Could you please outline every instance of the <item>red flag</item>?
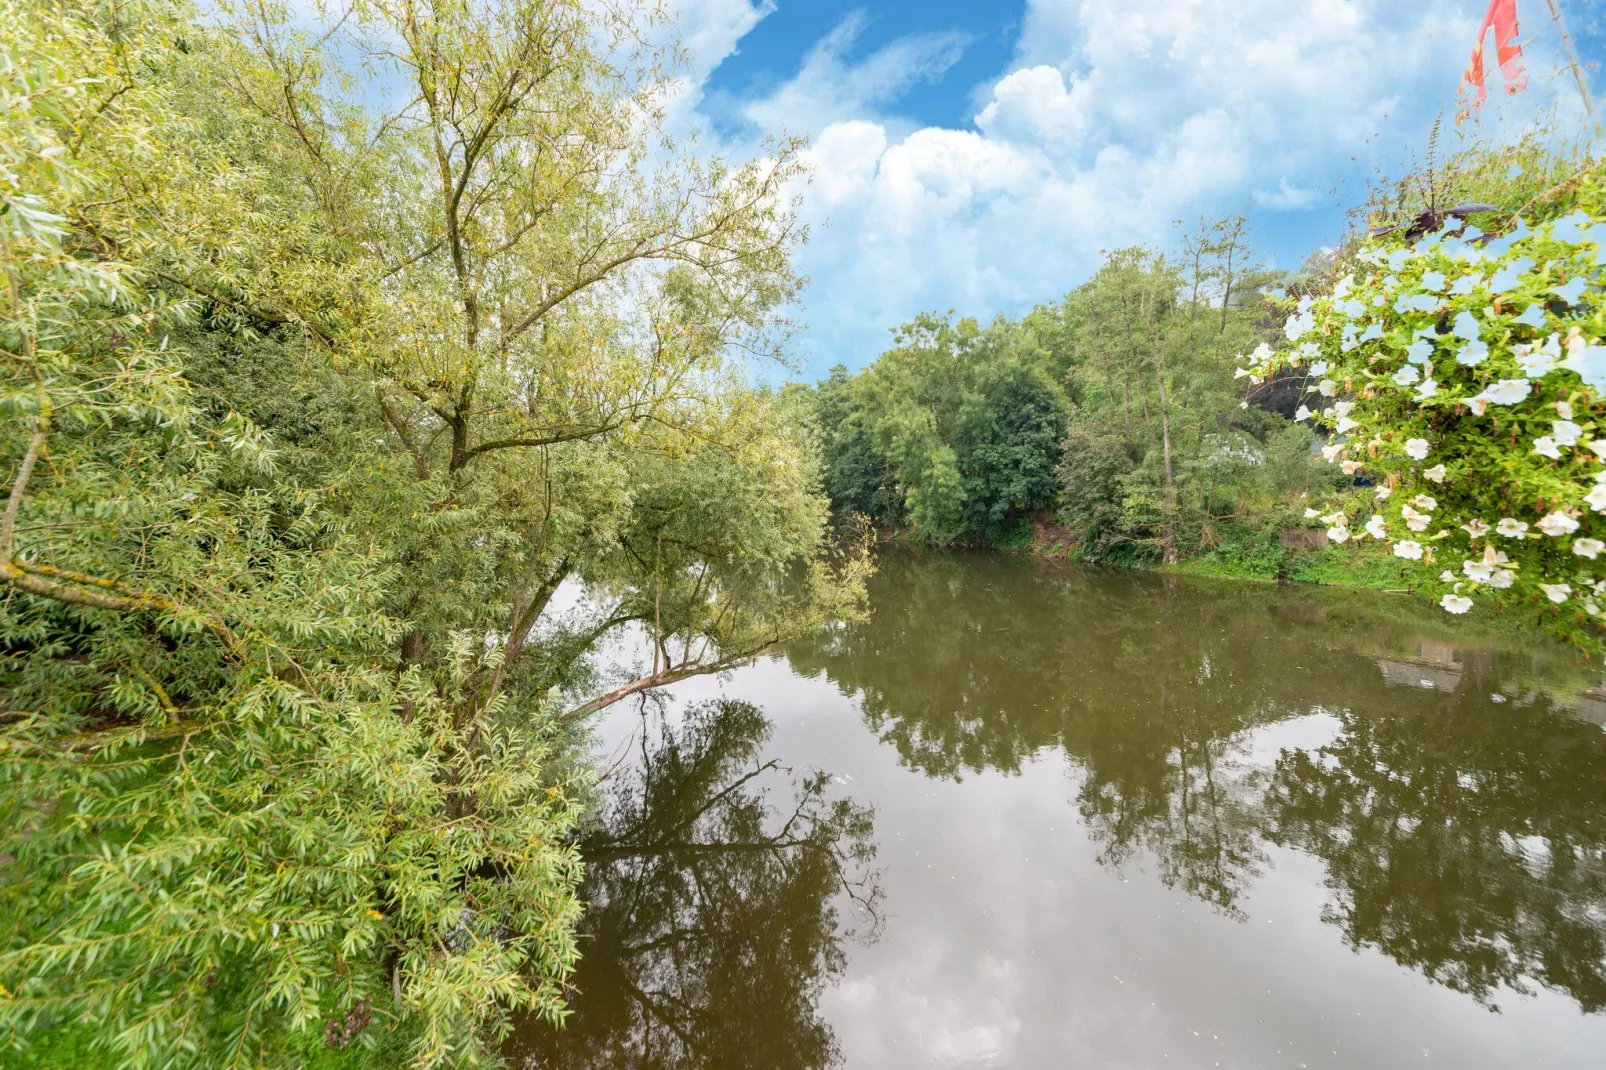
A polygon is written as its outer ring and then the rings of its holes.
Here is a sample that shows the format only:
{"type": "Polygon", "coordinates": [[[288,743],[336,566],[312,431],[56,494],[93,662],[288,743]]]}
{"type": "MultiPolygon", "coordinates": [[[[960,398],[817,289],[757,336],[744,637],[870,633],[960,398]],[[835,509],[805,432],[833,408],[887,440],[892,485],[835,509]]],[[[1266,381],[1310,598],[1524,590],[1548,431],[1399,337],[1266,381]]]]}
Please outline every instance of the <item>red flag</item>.
{"type": "Polygon", "coordinates": [[[1472,51],[1469,66],[1463,76],[1460,92],[1463,96],[1470,87],[1475,91],[1470,102],[1463,102],[1457,116],[1458,120],[1477,108],[1486,98],[1483,52],[1484,39],[1490,28],[1494,29],[1498,63],[1508,94],[1514,94],[1525,88],[1527,83],[1526,72],[1520,62],[1522,52],[1518,37],[1518,25],[1516,11],[1516,0],[1492,0],[1481,25],[1472,51]]]}

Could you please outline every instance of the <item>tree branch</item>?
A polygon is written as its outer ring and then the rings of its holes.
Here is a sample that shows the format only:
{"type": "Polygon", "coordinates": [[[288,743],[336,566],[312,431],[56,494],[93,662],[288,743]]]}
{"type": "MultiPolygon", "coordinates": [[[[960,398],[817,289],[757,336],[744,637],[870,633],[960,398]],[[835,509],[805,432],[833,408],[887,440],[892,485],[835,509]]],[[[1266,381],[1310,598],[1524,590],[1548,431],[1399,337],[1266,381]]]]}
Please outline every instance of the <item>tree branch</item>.
{"type": "Polygon", "coordinates": [[[149,267],[152,274],[195,294],[247,316],[278,325],[296,325],[305,328],[326,344],[333,344],[333,336],[320,326],[300,318],[266,309],[250,306],[207,289],[161,268],[149,267]]]}
{"type": "Polygon", "coordinates": [[[623,686],[587,702],[563,715],[564,720],[571,721],[583,718],[634,694],[657,687],[665,686],[687,679],[736,667],[756,657],[782,641],[779,637],[767,640],[748,650],[707,663],[656,672],[636,679],[623,686]]]}

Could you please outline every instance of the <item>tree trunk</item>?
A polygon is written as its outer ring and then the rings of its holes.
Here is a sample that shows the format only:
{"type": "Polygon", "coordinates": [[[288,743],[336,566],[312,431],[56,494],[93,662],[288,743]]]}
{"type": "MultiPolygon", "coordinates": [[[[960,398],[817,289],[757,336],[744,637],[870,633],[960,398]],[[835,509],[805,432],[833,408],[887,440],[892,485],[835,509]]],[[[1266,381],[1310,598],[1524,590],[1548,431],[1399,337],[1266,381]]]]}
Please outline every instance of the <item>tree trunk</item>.
{"type": "Polygon", "coordinates": [[[1156,356],[1157,383],[1160,401],[1159,407],[1162,430],[1163,456],[1166,497],[1166,514],[1163,541],[1163,560],[1165,565],[1175,565],[1178,561],[1175,533],[1176,499],[1173,471],[1172,450],[1169,434],[1168,399],[1165,381],[1165,368],[1162,349],[1156,356]]]}

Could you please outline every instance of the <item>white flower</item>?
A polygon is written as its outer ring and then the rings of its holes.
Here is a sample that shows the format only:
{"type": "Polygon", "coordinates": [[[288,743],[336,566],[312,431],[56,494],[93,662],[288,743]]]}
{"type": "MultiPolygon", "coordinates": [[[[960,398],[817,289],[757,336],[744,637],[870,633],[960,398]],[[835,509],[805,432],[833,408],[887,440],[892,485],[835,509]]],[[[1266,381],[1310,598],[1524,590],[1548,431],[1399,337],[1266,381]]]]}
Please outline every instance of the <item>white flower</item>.
{"type": "Polygon", "coordinates": [[[1296,411],[1294,418],[1296,422],[1301,422],[1310,418],[1313,414],[1311,410],[1305,405],[1300,405],[1296,411]]]}
{"type": "Polygon", "coordinates": [[[1423,547],[1419,542],[1412,540],[1401,540],[1394,543],[1393,550],[1395,556],[1409,560],[1420,560],[1423,556],[1423,547]]]}
{"type": "Polygon", "coordinates": [[[1305,510],[1304,515],[1306,519],[1315,519],[1320,515],[1318,510],[1312,507],[1307,507],[1305,510]]]}
{"type": "Polygon", "coordinates": [[[1445,594],[1440,601],[1441,607],[1450,613],[1457,615],[1465,614],[1472,608],[1473,602],[1469,597],[1455,594],[1445,594]]]}
{"type": "Polygon", "coordinates": [[[1584,446],[1596,454],[1599,459],[1606,460],[1606,439],[1595,439],[1584,443],[1584,446]]]}
{"type": "Polygon", "coordinates": [[[1345,475],[1356,475],[1364,466],[1363,462],[1356,460],[1345,460],[1341,462],[1341,468],[1345,475]]]}
{"type": "Polygon", "coordinates": [[[1554,366],[1552,356],[1542,349],[1532,350],[1527,346],[1520,345],[1514,348],[1514,353],[1524,373],[1531,377],[1542,377],[1552,370],[1554,366]]]}
{"type": "Polygon", "coordinates": [[[1263,341],[1257,347],[1250,355],[1252,361],[1258,365],[1264,365],[1272,359],[1273,354],[1269,344],[1263,341]]]}
{"type": "Polygon", "coordinates": [[[1489,281],[1488,288],[1492,294],[1504,294],[1516,286],[1520,277],[1535,265],[1533,260],[1526,257],[1520,257],[1496,271],[1489,281]]]}
{"type": "Polygon", "coordinates": [[[1427,440],[1419,438],[1410,438],[1405,444],[1405,452],[1411,458],[1417,460],[1423,460],[1429,455],[1430,445],[1427,440]]]}
{"type": "Polygon", "coordinates": [[[1498,534],[1507,537],[1520,538],[1525,535],[1530,526],[1525,522],[1507,517],[1500,520],[1497,524],[1495,529],[1498,534]]]}
{"type": "Polygon", "coordinates": [[[1333,412],[1340,417],[1348,416],[1354,410],[1355,402],[1346,400],[1337,402],[1331,407],[1333,412]]]}
{"type": "Polygon", "coordinates": [[[1347,416],[1341,416],[1337,418],[1336,428],[1336,432],[1342,434],[1346,434],[1358,425],[1356,421],[1347,416]]]}
{"type": "Polygon", "coordinates": [[[1249,370],[1245,368],[1240,367],[1235,369],[1234,376],[1235,380],[1248,376],[1251,374],[1249,370]]]}
{"type": "Polygon", "coordinates": [[[1490,529],[1487,523],[1481,519],[1475,518],[1461,526],[1474,539],[1482,538],[1488,533],[1490,529]]]}
{"type": "Polygon", "coordinates": [[[1560,418],[1564,420],[1572,420],[1574,415],[1572,407],[1567,401],[1556,401],[1555,406],[1560,418]]]}
{"type": "Polygon", "coordinates": [[[1531,384],[1528,379],[1503,379],[1484,389],[1478,396],[1468,401],[1479,401],[1499,405],[1510,405],[1515,404],[1527,398],[1531,392],[1531,384]]]}
{"type": "Polygon", "coordinates": [[[1377,485],[1375,492],[1375,497],[1379,500],[1385,500],[1390,497],[1392,490],[1388,485],[1377,485]]]}
{"type": "Polygon", "coordinates": [[[1463,572],[1466,577],[1474,582],[1482,583],[1486,582],[1491,578],[1494,568],[1492,564],[1467,560],[1463,562],[1463,572]]]}
{"type": "Polygon", "coordinates": [[[1333,542],[1340,543],[1346,542],[1350,537],[1350,533],[1347,528],[1341,525],[1334,525],[1327,530],[1327,535],[1333,542]]]}
{"type": "Polygon", "coordinates": [[[1322,522],[1330,525],[1343,526],[1347,526],[1347,516],[1342,512],[1335,512],[1321,517],[1322,522]]]}
{"type": "Polygon", "coordinates": [[[1436,483],[1443,483],[1447,475],[1446,465],[1440,464],[1425,470],[1423,474],[1425,478],[1436,483]]]}
{"type": "Polygon", "coordinates": [[[1493,571],[1488,581],[1490,586],[1499,589],[1508,589],[1513,585],[1515,578],[1515,573],[1508,569],[1498,568],[1493,571]]]}
{"type": "Polygon", "coordinates": [[[1420,533],[1426,530],[1432,519],[1431,515],[1420,513],[1409,505],[1402,507],[1402,515],[1406,520],[1407,526],[1411,531],[1420,533]]]}
{"type": "Polygon", "coordinates": [[[1325,397],[1335,397],[1337,393],[1337,385],[1333,380],[1323,379],[1318,384],[1318,392],[1325,397]]]}
{"type": "Polygon", "coordinates": [[[1606,546],[1601,540],[1592,538],[1581,538],[1575,540],[1572,546],[1572,550],[1575,555],[1592,559],[1596,558],[1606,546]]]}
{"type": "Polygon", "coordinates": [[[1582,434],[1582,429],[1578,424],[1566,419],[1553,422],[1553,437],[1560,446],[1573,446],[1577,444],[1582,434]]]}
{"type": "Polygon", "coordinates": [[[1310,374],[1314,376],[1324,376],[1328,371],[1330,366],[1327,361],[1324,360],[1313,363],[1310,369],[1310,374]]]}
{"type": "Polygon", "coordinates": [[[1599,616],[1601,612],[1600,608],[1595,602],[1586,602],[1584,607],[1587,613],[1591,616],[1599,616]]]}
{"type": "Polygon", "coordinates": [[[1576,531],[1580,526],[1577,520],[1559,511],[1555,511],[1541,519],[1537,525],[1541,531],[1552,537],[1560,537],[1576,531]]]}
{"type": "Polygon", "coordinates": [[[1454,583],[1457,581],[1454,573],[1448,570],[1443,570],[1440,574],[1440,581],[1446,583],[1454,583]]]}
{"type": "Polygon", "coordinates": [[[1569,357],[1560,363],[1561,367],[1574,371],[1589,385],[1598,388],[1606,384],[1606,345],[1584,345],[1582,336],[1573,336],[1568,339],[1569,357]]]}
{"type": "Polygon", "coordinates": [[[1552,459],[1560,459],[1559,448],[1554,438],[1550,436],[1542,436],[1534,440],[1532,453],[1533,452],[1552,459]]]}
{"type": "Polygon", "coordinates": [[[1365,527],[1365,532],[1374,539],[1381,540],[1387,537],[1386,520],[1382,514],[1374,514],[1369,520],[1365,527]]]}
{"type": "Polygon", "coordinates": [[[1436,499],[1426,494],[1420,494],[1414,498],[1412,503],[1419,509],[1431,512],[1437,508],[1436,499]]]}
{"type": "Polygon", "coordinates": [[[1585,498],[1585,502],[1591,506],[1592,510],[1598,513],[1606,512],[1606,483],[1597,483],[1585,498]]]}
{"type": "Polygon", "coordinates": [[[1417,382],[1421,377],[1417,368],[1413,365],[1408,363],[1400,368],[1392,377],[1393,382],[1402,386],[1408,386],[1417,382]]]}
{"type": "Polygon", "coordinates": [[[1321,452],[1324,460],[1330,463],[1334,461],[1344,449],[1341,444],[1323,446],[1321,452]]]}
{"type": "Polygon", "coordinates": [[[1428,378],[1418,385],[1416,393],[1417,400],[1421,401],[1426,400],[1437,393],[1438,387],[1436,380],[1428,378]]]}
{"type": "Polygon", "coordinates": [[[1565,582],[1558,584],[1539,584],[1540,588],[1553,603],[1559,604],[1565,602],[1572,592],[1571,586],[1565,582]]]}

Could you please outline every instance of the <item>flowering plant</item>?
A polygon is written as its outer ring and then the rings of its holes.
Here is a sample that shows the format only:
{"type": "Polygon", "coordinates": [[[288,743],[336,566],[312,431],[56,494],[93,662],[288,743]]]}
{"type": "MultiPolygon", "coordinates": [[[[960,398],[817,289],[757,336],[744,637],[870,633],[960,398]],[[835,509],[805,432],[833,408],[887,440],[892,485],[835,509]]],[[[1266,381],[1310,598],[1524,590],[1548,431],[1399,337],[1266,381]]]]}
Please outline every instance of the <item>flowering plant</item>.
{"type": "Polygon", "coordinates": [[[1546,219],[1505,216],[1491,234],[1453,217],[1414,241],[1394,236],[1365,241],[1329,294],[1299,297],[1284,327],[1289,345],[1279,352],[1264,344],[1248,359],[1247,375],[1256,383],[1283,369],[1303,370],[1313,381],[1319,412],[1302,405],[1295,419],[1310,419],[1333,432],[1322,454],[1350,474],[1370,476],[1377,486],[1367,516],[1352,516],[1336,505],[1318,511],[1334,539],[1367,538],[1387,542],[1402,559],[1422,562],[1424,586],[1447,612],[1461,615],[1483,601],[1537,606],[1553,631],[1593,649],[1602,648],[1606,514],[1606,344],[1606,300],[1600,289],[1606,262],[1606,191],[1597,172],[1581,178],[1565,214],[1546,219]]]}

